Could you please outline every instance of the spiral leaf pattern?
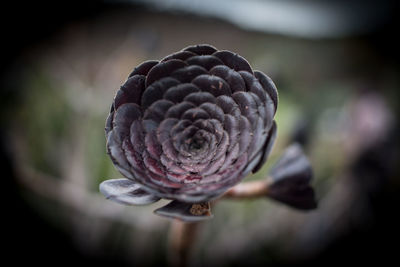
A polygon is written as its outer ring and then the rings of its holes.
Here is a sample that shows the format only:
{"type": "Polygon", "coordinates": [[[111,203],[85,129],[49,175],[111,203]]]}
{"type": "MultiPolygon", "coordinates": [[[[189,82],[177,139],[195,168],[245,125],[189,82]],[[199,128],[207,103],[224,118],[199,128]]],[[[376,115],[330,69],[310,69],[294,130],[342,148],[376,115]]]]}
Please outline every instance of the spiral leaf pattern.
{"type": "Polygon", "coordinates": [[[147,61],[136,67],[116,94],[106,124],[107,151],[116,167],[124,176],[141,185],[142,189],[158,197],[177,200],[189,203],[203,202],[215,198],[240,181],[250,173],[258,170],[265,162],[276,137],[276,126],[274,118],[278,102],[277,90],[271,79],[260,71],[253,71],[248,62],[242,57],[229,51],[220,51],[209,45],[195,45],[170,55],[159,61],[147,61]]]}

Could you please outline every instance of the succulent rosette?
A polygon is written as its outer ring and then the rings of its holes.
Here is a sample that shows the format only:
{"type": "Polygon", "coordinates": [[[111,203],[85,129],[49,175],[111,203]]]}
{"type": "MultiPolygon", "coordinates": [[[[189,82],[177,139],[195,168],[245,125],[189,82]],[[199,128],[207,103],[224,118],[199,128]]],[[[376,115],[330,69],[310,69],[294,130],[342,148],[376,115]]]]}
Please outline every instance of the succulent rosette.
{"type": "Polygon", "coordinates": [[[276,135],[276,126],[274,118],[277,109],[278,99],[276,87],[270,78],[262,72],[253,70],[248,62],[240,55],[224,50],[219,50],[209,45],[198,45],[188,47],[159,61],[146,61],[136,67],[116,94],[106,124],[107,151],[116,167],[127,179],[107,180],[101,184],[100,189],[106,196],[118,202],[129,204],[149,204],[161,198],[175,200],[180,205],[205,203],[219,196],[246,177],[249,173],[258,171],[265,162],[272,148],[276,135]]]}

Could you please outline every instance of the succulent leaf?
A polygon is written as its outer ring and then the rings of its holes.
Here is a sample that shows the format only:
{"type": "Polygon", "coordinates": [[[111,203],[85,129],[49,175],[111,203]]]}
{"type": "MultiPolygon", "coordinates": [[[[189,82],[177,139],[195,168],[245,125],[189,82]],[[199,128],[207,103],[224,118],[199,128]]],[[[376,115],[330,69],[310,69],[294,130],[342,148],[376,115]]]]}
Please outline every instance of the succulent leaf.
{"type": "Polygon", "coordinates": [[[140,185],[131,181],[131,180],[124,178],[114,179],[107,180],[101,183],[99,187],[101,193],[108,199],[121,204],[130,205],[145,205],[157,202],[160,198],[148,193],[142,189],[140,185]]]}

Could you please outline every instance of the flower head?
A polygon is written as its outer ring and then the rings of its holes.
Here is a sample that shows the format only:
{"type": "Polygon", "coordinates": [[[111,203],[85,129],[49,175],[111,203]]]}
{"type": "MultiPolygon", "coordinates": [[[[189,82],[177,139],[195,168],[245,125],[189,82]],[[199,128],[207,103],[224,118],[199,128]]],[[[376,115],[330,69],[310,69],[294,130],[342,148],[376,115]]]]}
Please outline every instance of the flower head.
{"type": "Polygon", "coordinates": [[[277,90],[271,79],[260,71],[254,71],[244,58],[229,51],[220,51],[209,45],[198,45],[188,47],[159,61],[147,61],[136,67],[118,91],[113,102],[106,124],[107,151],[117,169],[144,192],[157,198],[172,199],[187,203],[196,203],[205,202],[217,197],[239,182],[251,172],[257,172],[266,160],[276,137],[276,126],[274,118],[278,103],[277,90]]]}

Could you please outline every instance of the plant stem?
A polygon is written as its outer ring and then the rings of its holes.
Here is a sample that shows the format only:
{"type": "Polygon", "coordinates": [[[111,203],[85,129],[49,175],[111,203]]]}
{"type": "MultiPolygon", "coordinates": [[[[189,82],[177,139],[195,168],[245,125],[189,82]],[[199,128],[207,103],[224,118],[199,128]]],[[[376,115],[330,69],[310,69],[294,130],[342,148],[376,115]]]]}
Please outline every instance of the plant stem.
{"type": "MultiPolygon", "coordinates": [[[[168,256],[169,265],[172,267],[184,267],[188,266],[188,261],[198,233],[200,222],[190,222],[192,223],[184,222],[176,219],[171,222],[169,237],[168,256]]],[[[227,191],[220,199],[224,198],[241,199],[262,197],[267,196],[269,184],[268,180],[262,180],[260,181],[253,181],[239,184],[227,191]]],[[[212,204],[215,204],[215,200],[212,204]]]]}
{"type": "Polygon", "coordinates": [[[199,222],[189,223],[184,222],[177,220],[173,220],[171,223],[169,236],[168,257],[169,265],[172,267],[183,267],[188,266],[188,261],[197,236],[197,234],[200,224],[199,222]]]}
{"type": "Polygon", "coordinates": [[[263,197],[267,196],[270,183],[268,179],[263,179],[265,180],[262,180],[247,182],[239,184],[233,187],[224,194],[221,198],[237,198],[235,199],[252,198],[263,197]]]}

